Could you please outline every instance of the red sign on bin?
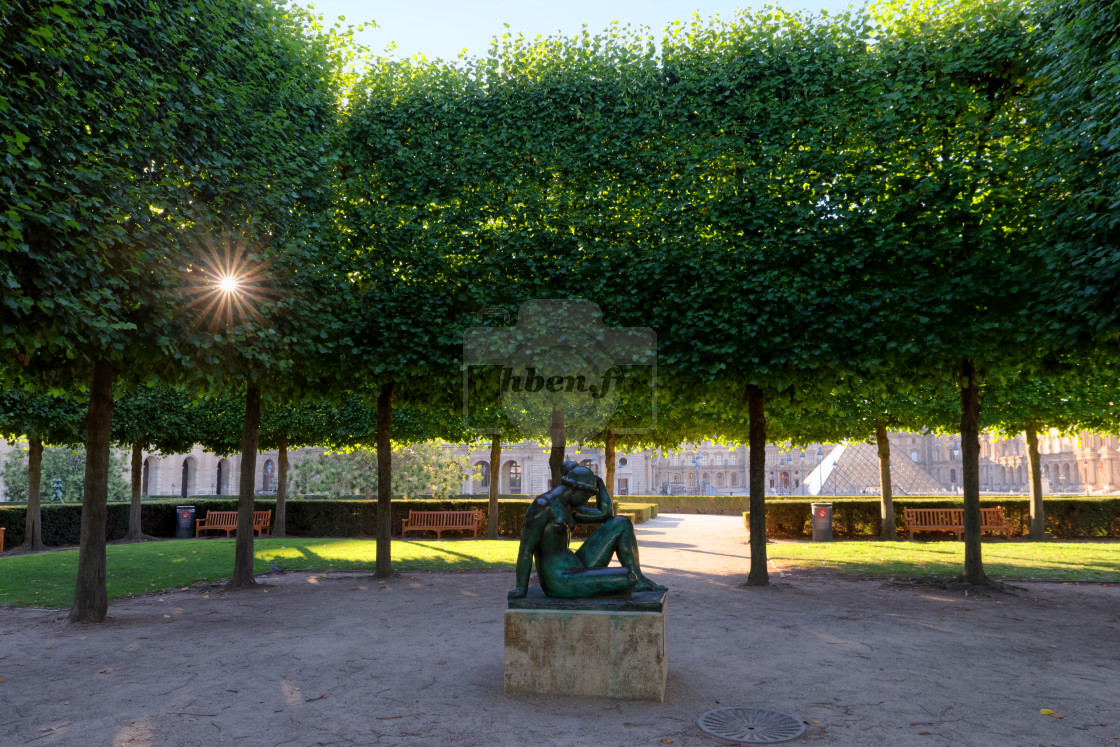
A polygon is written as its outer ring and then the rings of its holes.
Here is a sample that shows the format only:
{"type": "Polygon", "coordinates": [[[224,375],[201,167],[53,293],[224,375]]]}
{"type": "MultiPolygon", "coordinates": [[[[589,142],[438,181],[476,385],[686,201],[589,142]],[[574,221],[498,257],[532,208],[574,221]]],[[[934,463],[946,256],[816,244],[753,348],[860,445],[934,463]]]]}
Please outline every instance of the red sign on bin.
{"type": "Polygon", "coordinates": [[[827,509],[823,508],[817,509],[817,514],[819,518],[827,518],[828,514],[827,509]]]}

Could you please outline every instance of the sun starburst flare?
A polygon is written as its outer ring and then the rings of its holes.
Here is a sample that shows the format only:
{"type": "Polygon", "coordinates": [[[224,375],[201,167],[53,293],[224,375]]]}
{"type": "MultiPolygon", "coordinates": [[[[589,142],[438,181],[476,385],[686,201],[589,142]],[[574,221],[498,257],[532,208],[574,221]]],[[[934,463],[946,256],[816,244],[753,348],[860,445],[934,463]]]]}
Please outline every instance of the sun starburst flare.
{"type": "Polygon", "coordinates": [[[201,261],[188,268],[185,290],[193,323],[216,333],[229,331],[231,327],[266,327],[270,324],[260,310],[261,304],[273,295],[268,270],[268,262],[257,259],[252,251],[236,239],[228,238],[215,244],[207,242],[201,261]]]}

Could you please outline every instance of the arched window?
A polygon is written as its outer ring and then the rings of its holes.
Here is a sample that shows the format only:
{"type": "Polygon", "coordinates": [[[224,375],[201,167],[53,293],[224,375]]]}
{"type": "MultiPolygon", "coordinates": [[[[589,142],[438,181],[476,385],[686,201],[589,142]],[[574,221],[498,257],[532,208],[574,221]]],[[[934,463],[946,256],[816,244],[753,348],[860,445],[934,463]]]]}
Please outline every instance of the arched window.
{"type": "Polygon", "coordinates": [[[159,491],[158,468],[158,460],[154,457],[149,457],[143,462],[142,475],[142,495],[152,495],[153,490],[159,491]]]}
{"type": "Polygon", "coordinates": [[[716,487],[724,487],[724,482],[725,482],[723,473],[717,473],[715,479],[715,483],[716,487]]]}
{"type": "Polygon", "coordinates": [[[192,457],[188,457],[183,462],[181,473],[181,478],[180,497],[186,498],[190,495],[197,494],[196,486],[197,478],[197,467],[196,460],[192,457]]]}
{"type": "Polygon", "coordinates": [[[271,459],[267,459],[264,464],[262,483],[262,492],[267,493],[272,492],[273,488],[273,482],[274,466],[271,459]]]}
{"type": "Polygon", "coordinates": [[[696,478],[695,473],[690,472],[688,475],[688,487],[694,487],[696,483],[696,478]]]}
{"type": "Polygon", "coordinates": [[[704,485],[710,484],[711,480],[710,477],[710,473],[706,472],[705,471],[702,475],[702,481],[704,485]]]}
{"type": "Polygon", "coordinates": [[[481,461],[476,464],[477,484],[479,489],[474,492],[481,492],[488,491],[490,487],[491,472],[489,462],[481,461]]]}
{"type": "Polygon", "coordinates": [[[730,487],[735,488],[739,487],[738,474],[733,472],[730,476],[730,487]]]}
{"type": "Polygon", "coordinates": [[[522,491],[522,472],[521,467],[516,461],[510,461],[508,468],[508,475],[509,493],[514,494],[520,494],[522,491]]]}
{"type": "Polygon", "coordinates": [[[228,459],[223,458],[218,461],[216,472],[215,491],[217,495],[226,495],[227,487],[230,475],[230,469],[228,459]]]}
{"type": "Polygon", "coordinates": [[[674,473],[672,481],[677,484],[681,484],[681,474],[679,473],[674,473]]]}

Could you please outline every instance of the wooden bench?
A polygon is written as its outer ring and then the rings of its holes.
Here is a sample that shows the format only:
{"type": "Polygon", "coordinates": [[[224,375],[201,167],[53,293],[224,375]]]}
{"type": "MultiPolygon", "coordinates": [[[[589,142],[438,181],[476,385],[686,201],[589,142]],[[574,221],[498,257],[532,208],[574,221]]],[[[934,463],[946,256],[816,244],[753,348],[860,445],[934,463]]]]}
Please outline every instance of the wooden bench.
{"type": "MultiPolygon", "coordinates": [[[[954,533],[959,540],[964,533],[964,508],[904,508],[905,529],[913,540],[917,531],[949,531],[954,533]]],[[[1001,506],[993,508],[981,508],[981,532],[1003,533],[1005,537],[1010,538],[1011,522],[1004,514],[1001,506]]]]}
{"type": "MultiPolygon", "coordinates": [[[[212,529],[225,531],[227,538],[237,529],[238,511],[218,511],[210,510],[204,519],[196,519],[196,526],[195,537],[198,537],[200,532],[212,529]]],[[[254,532],[263,536],[269,533],[272,510],[253,511],[253,528],[254,532]]]]}
{"type": "Polygon", "coordinates": [[[412,531],[435,531],[439,539],[443,531],[471,530],[475,538],[479,535],[484,514],[479,510],[466,510],[422,511],[410,510],[408,517],[402,521],[402,535],[412,531]]]}

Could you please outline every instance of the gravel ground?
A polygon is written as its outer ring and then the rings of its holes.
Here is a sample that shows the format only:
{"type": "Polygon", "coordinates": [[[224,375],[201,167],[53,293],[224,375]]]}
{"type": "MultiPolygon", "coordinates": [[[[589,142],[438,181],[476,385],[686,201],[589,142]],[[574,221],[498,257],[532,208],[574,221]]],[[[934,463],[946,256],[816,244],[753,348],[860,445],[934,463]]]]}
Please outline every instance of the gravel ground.
{"type": "Polygon", "coordinates": [[[697,717],[715,708],[748,707],[786,712],[807,724],[797,743],[840,745],[1120,745],[1120,590],[1117,586],[1032,583],[993,593],[884,580],[854,579],[773,568],[769,588],[743,587],[749,562],[746,534],[738,517],[664,515],[638,528],[643,566],[652,578],[670,587],[668,610],[670,676],[665,704],[503,695],[503,612],[513,573],[400,573],[383,584],[364,573],[265,573],[260,589],[225,593],[218,584],[110,603],[111,619],[100,625],[70,625],[62,611],[0,609],[0,745],[731,745],[698,729],[697,717]]]}

